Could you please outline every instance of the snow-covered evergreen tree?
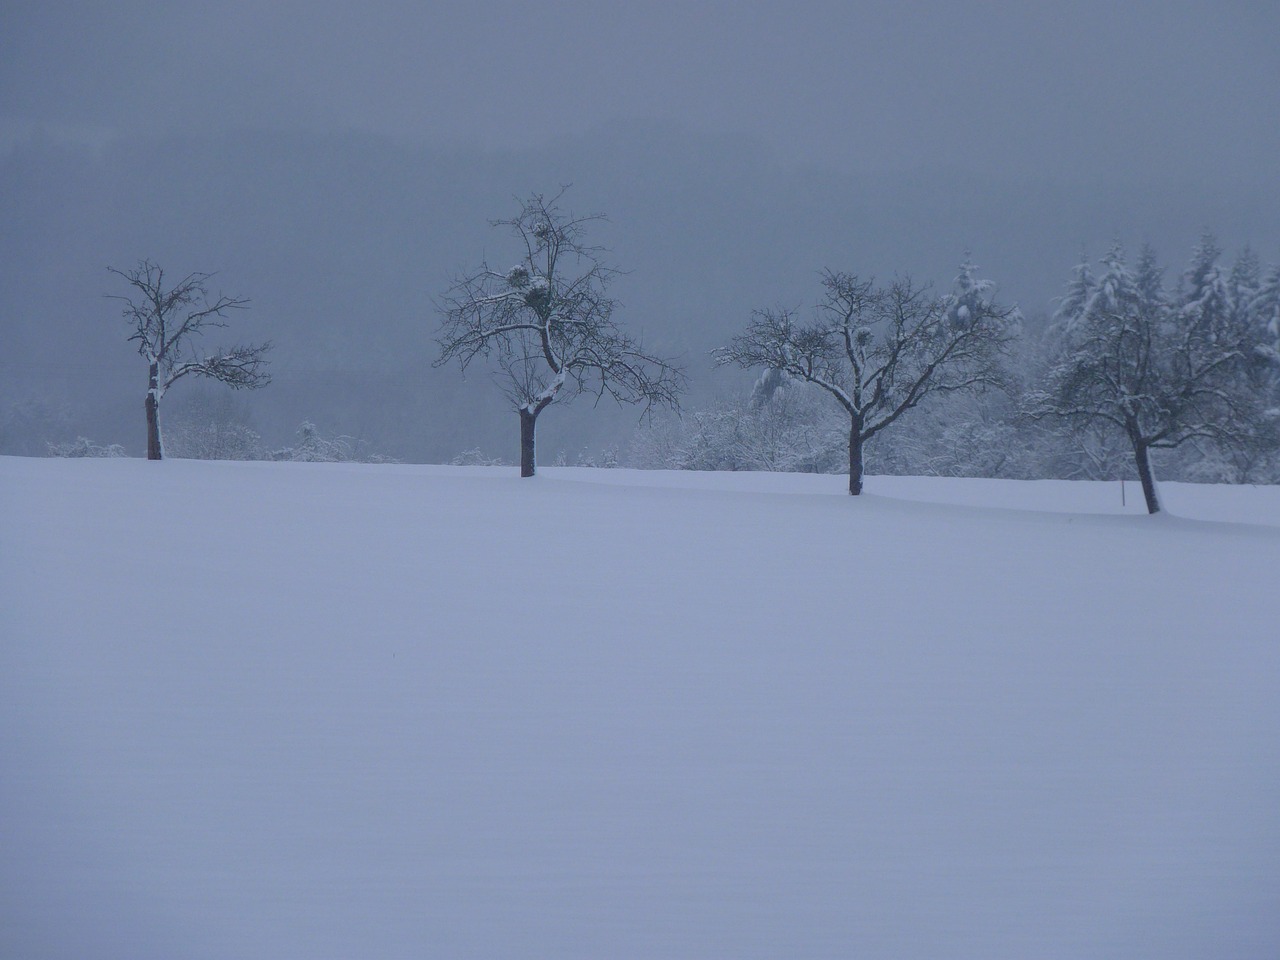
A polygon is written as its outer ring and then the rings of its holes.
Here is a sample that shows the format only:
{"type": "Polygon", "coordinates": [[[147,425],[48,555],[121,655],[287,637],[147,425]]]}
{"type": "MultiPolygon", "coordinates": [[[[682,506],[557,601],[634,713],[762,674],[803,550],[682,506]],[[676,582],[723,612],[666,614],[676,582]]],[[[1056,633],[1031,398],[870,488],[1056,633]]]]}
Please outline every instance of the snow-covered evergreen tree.
{"type": "Polygon", "coordinates": [[[1162,309],[1168,305],[1168,295],[1164,283],[1164,269],[1159,265],[1157,255],[1150,243],[1144,243],[1140,251],[1137,263],[1134,268],[1134,279],[1140,298],[1154,309],[1162,309]]]}
{"type": "Polygon", "coordinates": [[[1228,329],[1233,319],[1232,298],[1227,279],[1223,274],[1219,261],[1222,251],[1213,235],[1207,233],[1202,236],[1193,253],[1187,269],[1183,274],[1178,301],[1178,320],[1188,329],[1197,331],[1198,335],[1214,338],[1232,338],[1228,329]]]}
{"type": "Polygon", "coordinates": [[[1250,304],[1249,313],[1257,342],[1262,351],[1273,364],[1280,365],[1280,265],[1276,265],[1261,282],[1250,304]]]}
{"type": "Polygon", "coordinates": [[[966,327],[982,318],[987,320],[1000,313],[1002,321],[1010,333],[1014,332],[1022,317],[1018,309],[1002,310],[995,305],[996,286],[993,280],[977,277],[978,267],[967,252],[949,293],[943,300],[946,319],[952,327],[966,327]]]}
{"type": "Polygon", "coordinates": [[[1067,285],[1066,292],[1060,299],[1051,319],[1050,342],[1055,343],[1068,339],[1081,321],[1086,307],[1092,298],[1096,283],[1091,266],[1086,253],[1082,251],[1080,260],[1073,269],[1072,278],[1067,285]]]}
{"type": "Polygon", "coordinates": [[[1081,314],[1081,325],[1086,328],[1094,328],[1100,323],[1105,323],[1107,317],[1123,313],[1134,307],[1143,299],[1136,275],[1127,265],[1122,244],[1117,240],[1100,263],[1102,271],[1081,314]]]}
{"type": "Polygon", "coordinates": [[[1247,245],[1236,259],[1227,277],[1227,291],[1232,324],[1240,326],[1248,326],[1253,324],[1252,307],[1261,286],[1261,265],[1256,253],[1247,245]]]}

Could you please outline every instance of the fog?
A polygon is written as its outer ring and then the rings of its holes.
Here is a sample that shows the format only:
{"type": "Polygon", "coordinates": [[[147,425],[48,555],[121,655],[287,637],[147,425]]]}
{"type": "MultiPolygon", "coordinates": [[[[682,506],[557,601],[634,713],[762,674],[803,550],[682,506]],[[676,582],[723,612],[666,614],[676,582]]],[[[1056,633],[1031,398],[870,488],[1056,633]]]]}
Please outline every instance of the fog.
{"type": "MultiPolygon", "coordinates": [[[[487,258],[503,265],[511,247],[487,222],[516,213],[518,197],[568,186],[566,209],[609,214],[594,237],[626,273],[617,283],[622,323],[656,352],[681,358],[690,373],[689,406],[742,387],[744,374],[712,370],[707,353],[740,329],[753,307],[807,303],[824,266],[882,277],[904,272],[945,287],[966,251],[1031,319],[1048,311],[1083,249],[1096,258],[1114,238],[1154,244],[1167,264],[1181,265],[1200,232],[1213,229],[1230,255],[1250,243],[1267,264],[1280,260],[1280,101],[1280,11],[1260,4],[1080,4],[1028,11],[1012,4],[642,5],[376,5],[215,3],[189,9],[140,4],[5,8],[0,18],[0,406],[38,401],[53,410],[50,441],[84,435],[141,454],[145,369],[108,294],[124,292],[105,267],[127,268],[147,256],[176,274],[208,270],[221,291],[253,300],[227,332],[229,340],[274,340],[271,386],[236,398],[269,444],[285,443],[304,418],[402,459],[438,461],[475,446],[494,456],[514,456],[516,419],[483,369],[435,368],[436,299],[457,273],[487,258]]],[[[546,456],[627,443],[636,411],[592,408],[586,397],[543,418],[539,443],[546,456]]],[[[165,402],[178,405],[209,391],[184,381],[165,402]]]]}
{"type": "Polygon", "coordinates": [[[595,4],[582,0],[538,3],[376,2],[354,6],[332,0],[155,4],[134,2],[7,5],[0,40],[3,116],[9,124],[53,122],[105,131],[204,133],[238,126],[315,131],[354,130],[398,137],[502,148],[550,144],[611,119],[668,119],[708,132],[759,136],[789,157],[841,170],[894,169],[938,160],[1005,175],[1046,172],[1082,179],[1128,175],[1271,177],[1280,134],[1275,121],[1280,11],[1272,4],[1178,0],[1036,4],[931,0],[904,5],[860,2],[595,4]]]}

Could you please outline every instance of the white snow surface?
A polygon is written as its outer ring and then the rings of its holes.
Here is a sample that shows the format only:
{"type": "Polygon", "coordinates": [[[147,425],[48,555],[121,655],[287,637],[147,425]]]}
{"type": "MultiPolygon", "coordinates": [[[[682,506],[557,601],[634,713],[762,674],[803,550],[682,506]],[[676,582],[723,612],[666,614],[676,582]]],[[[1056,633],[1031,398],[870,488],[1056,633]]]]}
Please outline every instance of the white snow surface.
{"type": "Polygon", "coordinates": [[[1280,488],[1163,485],[1171,516],[1145,517],[1135,485],[1122,513],[1119,484],[870,478],[867,497],[847,497],[844,477],[549,469],[523,482],[512,468],[0,458],[0,950],[3,958],[264,958],[921,958],[1265,958],[1280,952],[1280,488]]]}

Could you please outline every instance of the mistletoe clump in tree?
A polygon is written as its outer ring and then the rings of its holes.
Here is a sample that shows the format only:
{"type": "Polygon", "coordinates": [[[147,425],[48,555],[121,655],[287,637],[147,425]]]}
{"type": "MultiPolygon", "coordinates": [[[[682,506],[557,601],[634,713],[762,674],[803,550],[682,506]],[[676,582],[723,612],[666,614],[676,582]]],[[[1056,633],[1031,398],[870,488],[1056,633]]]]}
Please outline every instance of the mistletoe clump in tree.
{"type": "Polygon", "coordinates": [[[607,291],[619,271],[602,260],[605,250],[586,241],[588,227],[605,218],[601,215],[571,216],[557,206],[562,193],[548,200],[538,193],[522,202],[520,212],[513,219],[493,221],[492,226],[508,230],[518,242],[519,261],[507,271],[495,271],[486,265],[457,279],[438,304],[442,321],[437,366],[456,360],[464,370],[479,357],[496,360],[505,391],[519,413],[521,437],[521,477],[532,477],[536,471],[535,432],[538,416],[553,402],[585,392],[631,404],[676,406],[684,376],[674,364],[650,354],[619,328],[613,316],[618,303],[607,291]]]}
{"type": "Polygon", "coordinates": [[[163,268],[149,260],[141,260],[136,268],[127,270],[107,269],[134,288],[133,294],[109,296],[124,303],[123,316],[133,331],[129,341],[138,343],[138,352],[148,363],[148,388],[145,399],[148,460],[161,460],[164,453],[158,406],[170,387],[181,378],[192,375],[213,379],[236,389],[262,387],[271,380],[263,368],[271,343],[238,346],[201,356],[191,343],[208,328],[226,328],[226,312],[245,308],[249,300],[221,295],[211,300],[206,285],[213,275],[193,272],[167,288],[163,268]]]}

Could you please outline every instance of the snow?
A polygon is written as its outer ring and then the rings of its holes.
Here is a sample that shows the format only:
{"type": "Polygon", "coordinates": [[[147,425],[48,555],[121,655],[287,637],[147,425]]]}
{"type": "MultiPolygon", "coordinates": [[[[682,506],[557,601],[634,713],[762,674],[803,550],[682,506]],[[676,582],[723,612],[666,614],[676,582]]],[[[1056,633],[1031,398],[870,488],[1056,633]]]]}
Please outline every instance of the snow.
{"type": "Polygon", "coordinates": [[[530,481],[507,467],[0,459],[0,956],[20,958],[838,958],[1176,958],[1276,956],[1280,949],[1280,699],[1279,488],[1163,485],[1170,516],[1145,517],[1135,488],[1122,509],[1118,484],[875,478],[855,500],[840,477],[544,468],[530,481]]]}
{"type": "Polygon", "coordinates": [[[566,383],[567,373],[565,366],[562,362],[559,370],[544,389],[529,402],[524,404],[522,408],[530,413],[536,412],[538,405],[544,401],[548,401],[554,398],[566,383]]]}

